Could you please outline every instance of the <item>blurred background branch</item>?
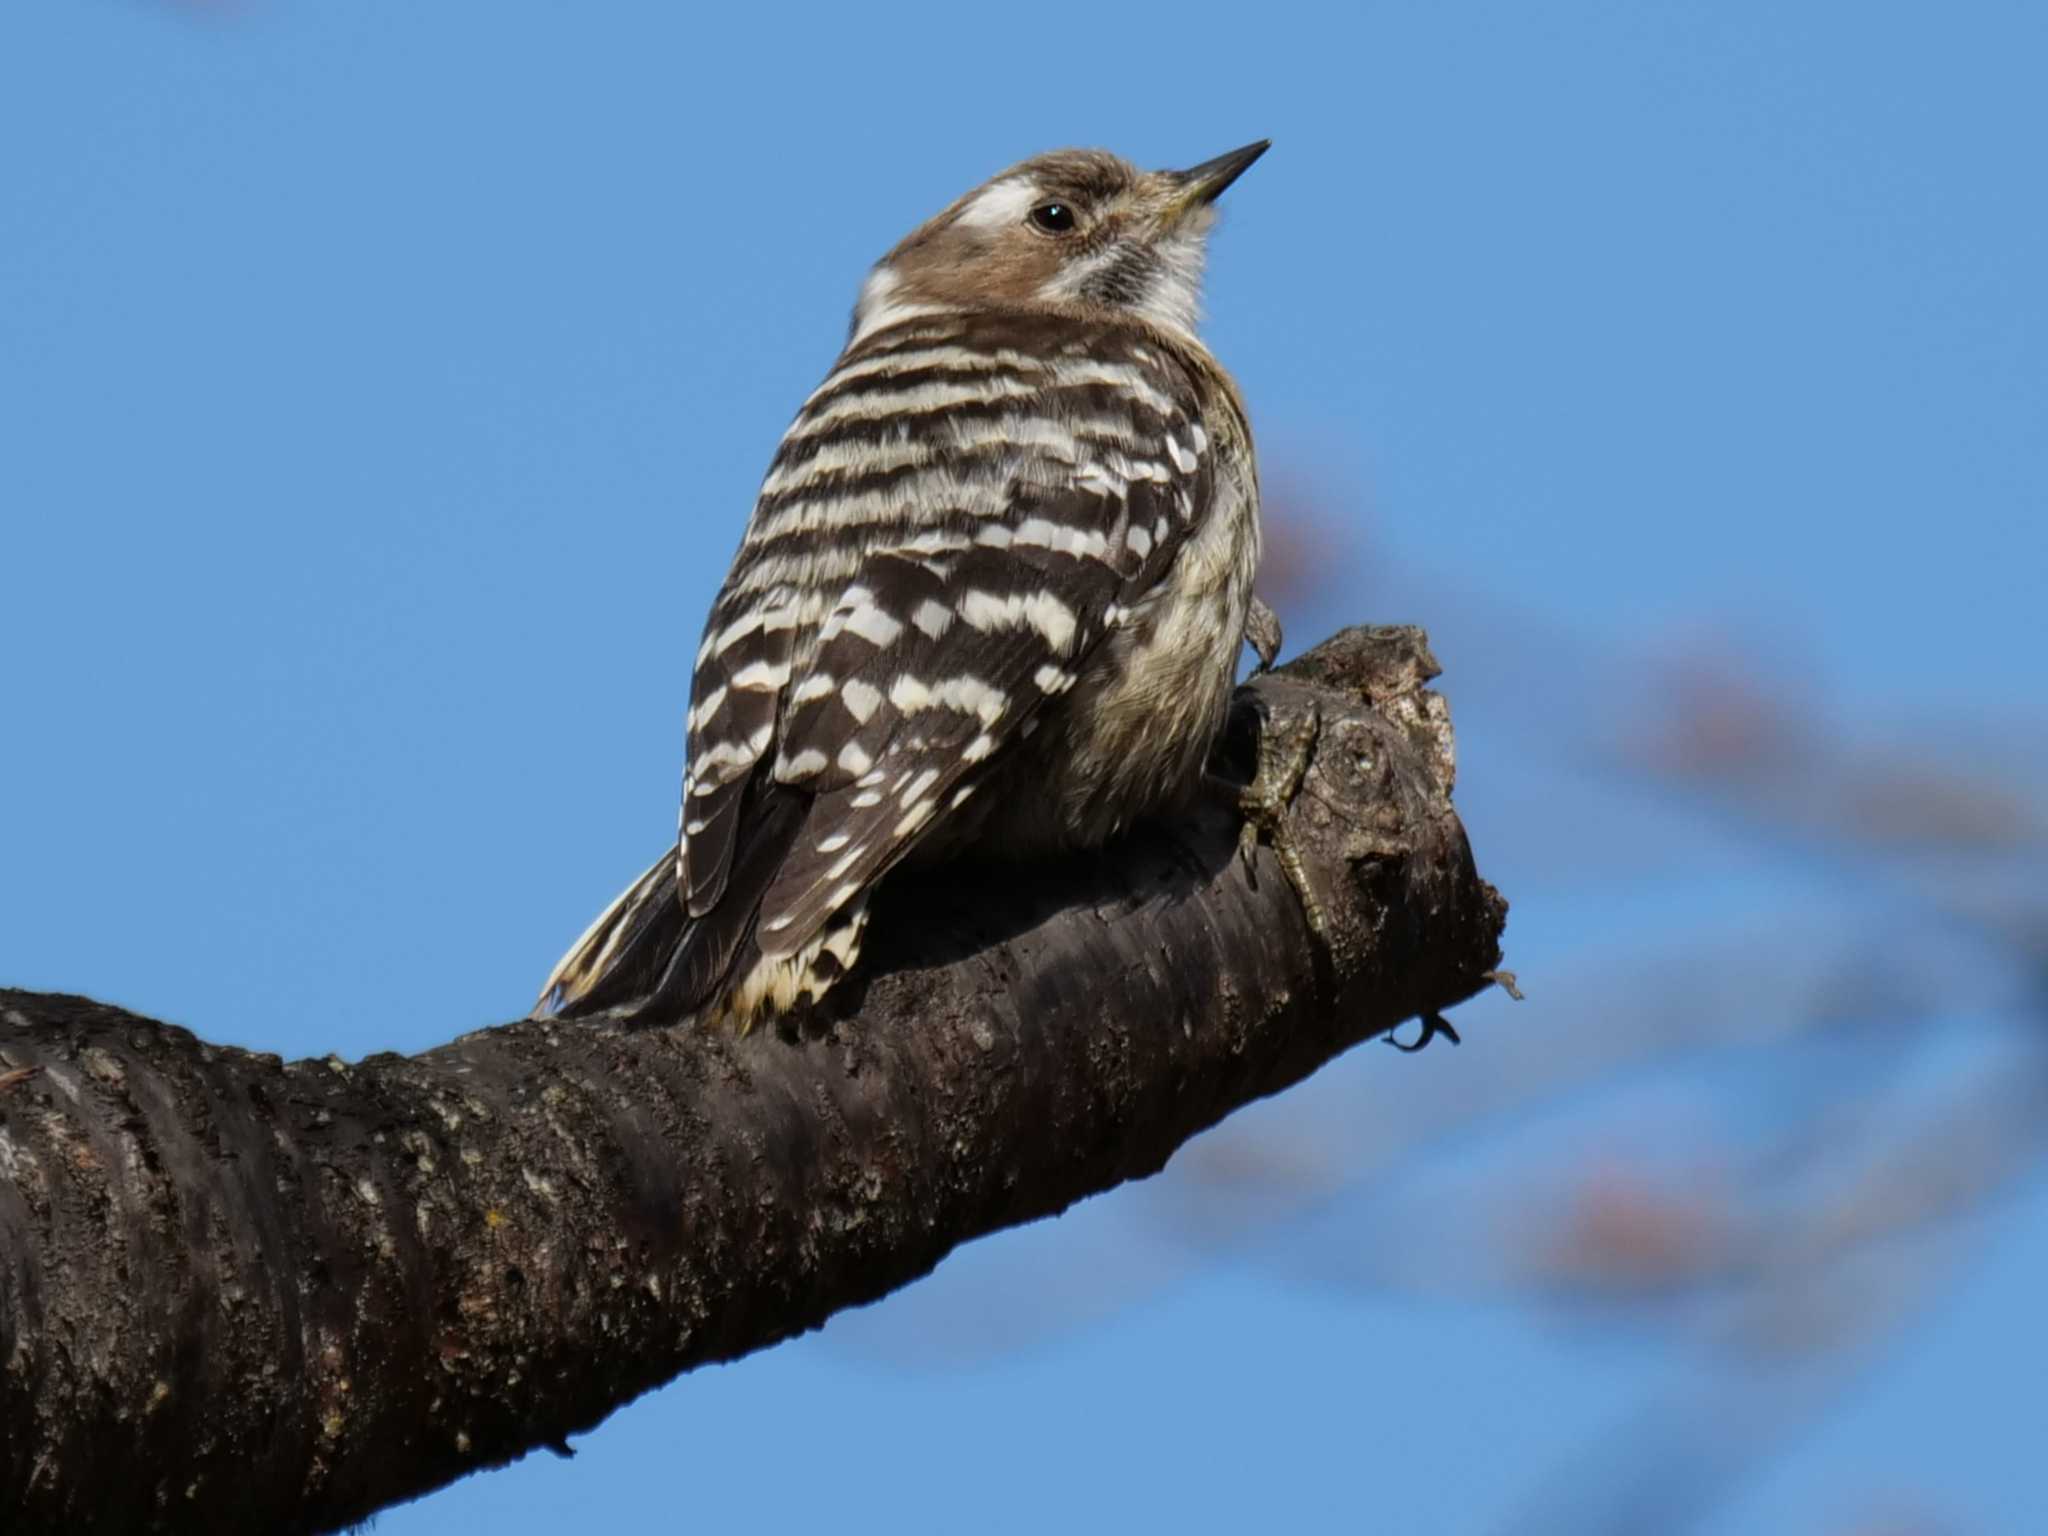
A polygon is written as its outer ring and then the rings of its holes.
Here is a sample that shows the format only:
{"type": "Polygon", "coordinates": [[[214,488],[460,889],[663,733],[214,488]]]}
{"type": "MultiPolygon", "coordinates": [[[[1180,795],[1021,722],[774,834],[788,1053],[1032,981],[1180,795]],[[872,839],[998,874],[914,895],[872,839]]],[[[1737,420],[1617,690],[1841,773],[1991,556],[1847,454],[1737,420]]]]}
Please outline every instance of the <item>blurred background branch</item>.
{"type": "MultiPolygon", "coordinates": [[[[1660,1365],[1619,1417],[1498,1513],[1501,1531],[1623,1532],[1708,1529],[1809,1438],[1888,1349],[1966,1282],[1990,1227],[2040,1176],[2048,1138],[2048,867],[2039,797],[2023,778],[2024,739],[1982,752],[1935,719],[1881,741],[1854,741],[1779,689],[1799,671],[1699,637],[1631,659],[1599,659],[1558,635],[1481,652],[1478,713],[1523,677],[1592,676],[1599,685],[1526,716],[1518,762],[1562,755],[1611,802],[1633,801],[1763,859],[1788,861],[1830,898],[1671,930],[1627,947],[1596,941],[1580,965],[1523,971],[1534,1001],[1430,1092],[1356,1075],[1286,1113],[1244,1118],[1203,1137],[1132,1204],[1187,1264],[1253,1263],[1291,1284],[1350,1294],[1527,1308],[1597,1352],[1619,1341],[1660,1365]]],[[[1662,840],[1588,814],[1568,822],[1581,859],[1624,880],[1669,858],[1662,840]]],[[[1301,518],[1281,533],[1282,611],[1318,611],[1336,595],[1310,573],[1332,569],[1334,551],[1288,550],[1326,538],[1330,516],[1301,518]]],[[[1540,625],[1437,595],[1455,633],[1540,633],[1540,625]]],[[[1915,1505],[1873,1468],[1867,1509],[1915,1505]]],[[[1132,1291],[1175,1283],[1176,1266],[1156,1259],[1132,1291]]],[[[923,1333],[942,1304],[932,1297],[910,1325],[923,1333]]]]}

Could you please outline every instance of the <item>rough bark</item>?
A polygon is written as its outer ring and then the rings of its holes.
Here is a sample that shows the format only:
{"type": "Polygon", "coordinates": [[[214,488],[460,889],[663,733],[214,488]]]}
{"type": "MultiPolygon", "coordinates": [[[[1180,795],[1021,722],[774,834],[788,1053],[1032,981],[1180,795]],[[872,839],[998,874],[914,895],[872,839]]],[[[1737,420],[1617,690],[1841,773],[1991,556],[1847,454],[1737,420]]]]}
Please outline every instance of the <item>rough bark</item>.
{"type": "Polygon", "coordinates": [[[1418,630],[1349,630],[1242,695],[1279,723],[1319,710],[1317,754],[1286,820],[1334,939],[1319,947],[1270,848],[1246,872],[1227,808],[1140,834],[1100,857],[1027,873],[962,873],[891,891],[875,920],[872,978],[835,1018],[794,1036],[513,1022],[412,1057],[280,1061],[76,997],[0,992],[0,1507],[7,1530],[320,1531],[579,1432],[683,1370],[764,1347],[925,1274],[953,1245],[1159,1169],[1182,1142],[1245,1102],[1282,1089],[1357,1042],[1472,995],[1496,964],[1505,904],[1478,876],[1451,805],[1452,740],[1418,630]]]}

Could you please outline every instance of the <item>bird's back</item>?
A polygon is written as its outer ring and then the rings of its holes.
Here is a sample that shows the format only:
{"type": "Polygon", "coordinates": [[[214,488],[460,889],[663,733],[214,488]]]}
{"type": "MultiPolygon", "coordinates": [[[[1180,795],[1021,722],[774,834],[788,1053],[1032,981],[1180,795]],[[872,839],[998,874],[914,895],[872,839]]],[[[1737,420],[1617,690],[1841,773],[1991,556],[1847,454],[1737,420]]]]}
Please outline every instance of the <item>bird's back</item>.
{"type": "Polygon", "coordinates": [[[1187,790],[1217,725],[1241,638],[1258,543],[1249,438],[1233,388],[1199,344],[1138,323],[1056,312],[991,309],[912,316],[859,340],[806,402],[778,449],[696,655],[677,867],[683,924],[658,977],[639,964],[635,985],[677,1014],[723,1005],[742,1018],[817,994],[853,962],[873,883],[910,852],[989,838],[1008,854],[1094,843],[1187,790]]]}

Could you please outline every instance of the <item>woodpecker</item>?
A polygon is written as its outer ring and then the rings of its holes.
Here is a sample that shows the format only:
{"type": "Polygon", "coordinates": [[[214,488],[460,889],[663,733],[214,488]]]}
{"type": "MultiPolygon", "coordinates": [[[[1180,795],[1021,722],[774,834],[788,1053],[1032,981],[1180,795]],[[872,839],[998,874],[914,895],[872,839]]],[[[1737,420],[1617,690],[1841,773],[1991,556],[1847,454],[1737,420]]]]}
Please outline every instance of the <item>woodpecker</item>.
{"type": "MultiPolygon", "coordinates": [[[[678,840],[588,928],[545,981],[537,1013],[752,1025],[818,1000],[856,964],[876,884],[897,865],[974,854],[1026,859],[1099,846],[1139,819],[1183,809],[1200,788],[1247,639],[1270,665],[1279,626],[1251,591],[1260,551],[1258,476],[1251,433],[1237,386],[1196,335],[1201,275],[1217,199],[1269,146],[1262,140],[1185,170],[1146,172],[1102,150],[1049,152],[1005,170],[908,234],[866,276],[839,359],[780,441],[695,657],[678,840]]],[[[1270,813],[1275,799],[1263,759],[1247,807],[1270,813]]]]}

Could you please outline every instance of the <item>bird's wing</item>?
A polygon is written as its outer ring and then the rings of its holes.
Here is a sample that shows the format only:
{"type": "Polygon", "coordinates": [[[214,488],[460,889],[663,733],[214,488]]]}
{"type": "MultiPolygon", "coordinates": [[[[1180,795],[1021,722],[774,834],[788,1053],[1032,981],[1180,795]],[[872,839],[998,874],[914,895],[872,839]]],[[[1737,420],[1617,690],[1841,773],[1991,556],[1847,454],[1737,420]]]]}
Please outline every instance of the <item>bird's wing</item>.
{"type": "Polygon", "coordinates": [[[1072,687],[1118,619],[1137,559],[1119,565],[1106,558],[1109,541],[1132,513],[1156,519],[1156,504],[1171,494],[1148,486],[1113,500],[1081,492],[1036,505],[1016,523],[1022,537],[1044,536],[1045,543],[972,548],[942,566],[896,555],[876,555],[833,616],[879,611],[903,626],[888,645],[869,645],[845,623],[833,634],[829,619],[810,678],[819,691],[786,715],[776,775],[811,788],[816,798],[762,904],[758,942],[770,956],[800,949],[830,914],[910,851],[921,837],[974,793],[985,770],[1028,733],[1040,708],[1072,687]]]}
{"type": "Polygon", "coordinates": [[[723,895],[742,831],[741,814],[749,785],[772,747],[790,676],[802,598],[796,587],[784,583],[759,591],[736,591],[731,578],[713,609],[698,653],[688,723],[688,742],[679,831],[681,889],[689,916],[700,917],[715,907],[723,895]]]}
{"type": "MultiPolygon", "coordinates": [[[[899,369],[870,371],[866,389],[821,390],[807,409],[876,424],[875,442],[851,462],[869,467],[895,445],[908,470],[817,470],[807,482],[787,440],[708,629],[697,678],[684,809],[683,893],[693,916],[710,911],[732,883],[760,895],[756,940],[767,957],[797,953],[837,909],[881,875],[973,793],[986,769],[1025,736],[1043,705],[1074,685],[1101,643],[1160,580],[1213,493],[1213,465],[1190,381],[1153,352],[1103,360],[1107,338],[1042,366],[1020,360],[1038,354],[1011,345],[1009,387],[891,418],[880,406],[890,400],[952,399],[924,353],[961,353],[961,337],[920,345],[912,330],[899,369]],[[804,813],[755,850],[740,807],[805,796],[804,813]],[[731,874],[758,853],[777,867],[731,874]],[[809,546],[792,547],[791,528],[811,535],[809,546]],[[877,410],[849,414],[864,393],[877,410]]],[[[830,442],[807,450],[814,465],[832,452],[830,442]]],[[[975,356],[997,350],[984,335],[975,356]]]]}

